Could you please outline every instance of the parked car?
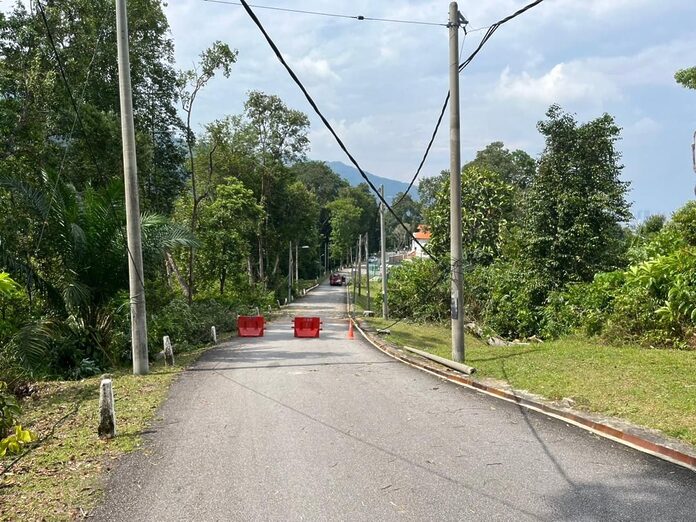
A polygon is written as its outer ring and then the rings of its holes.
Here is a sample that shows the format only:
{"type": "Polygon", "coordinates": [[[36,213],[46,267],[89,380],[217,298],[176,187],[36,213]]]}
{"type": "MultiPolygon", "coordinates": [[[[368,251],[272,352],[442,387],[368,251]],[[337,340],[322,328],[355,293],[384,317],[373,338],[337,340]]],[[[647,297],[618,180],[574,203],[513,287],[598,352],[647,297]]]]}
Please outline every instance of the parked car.
{"type": "Polygon", "coordinates": [[[345,282],[345,277],[338,273],[335,273],[330,276],[330,285],[333,286],[342,286],[345,282]]]}

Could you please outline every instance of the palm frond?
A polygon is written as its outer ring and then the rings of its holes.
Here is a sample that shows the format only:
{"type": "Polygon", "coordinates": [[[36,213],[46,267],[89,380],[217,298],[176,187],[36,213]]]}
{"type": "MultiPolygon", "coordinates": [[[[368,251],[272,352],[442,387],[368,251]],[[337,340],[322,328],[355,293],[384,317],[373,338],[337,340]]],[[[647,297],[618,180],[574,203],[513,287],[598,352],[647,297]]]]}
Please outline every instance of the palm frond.
{"type": "Polygon", "coordinates": [[[90,303],[91,293],[90,289],[84,284],[80,282],[74,281],[66,285],[63,289],[62,294],[66,309],[71,312],[79,310],[90,303]]]}
{"type": "Polygon", "coordinates": [[[36,368],[44,366],[49,354],[51,343],[55,335],[55,325],[51,319],[42,319],[41,320],[27,324],[23,327],[14,335],[9,344],[9,348],[13,351],[21,363],[26,368],[36,368]]]}

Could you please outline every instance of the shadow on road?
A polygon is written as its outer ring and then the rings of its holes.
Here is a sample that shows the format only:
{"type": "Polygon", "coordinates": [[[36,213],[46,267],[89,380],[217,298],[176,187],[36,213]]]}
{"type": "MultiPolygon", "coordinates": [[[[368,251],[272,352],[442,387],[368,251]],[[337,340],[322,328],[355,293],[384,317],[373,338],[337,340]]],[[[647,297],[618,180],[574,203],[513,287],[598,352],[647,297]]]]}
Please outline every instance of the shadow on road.
{"type": "Polygon", "coordinates": [[[561,495],[547,499],[558,513],[558,519],[573,521],[578,520],[590,520],[587,513],[592,513],[591,520],[624,520],[628,521],[649,520],[696,520],[696,478],[688,476],[692,473],[687,470],[675,469],[668,470],[665,463],[666,478],[646,482],[644,475],[628,475],[620,478],[621,485],[609,487],[599,482],[577,483],[565,490],[561,495]],[[679,488],[675,488],[674,473],[683,473],[681,484],[692,483],[691,490],[686,485],[680,493],[679,488]]]}

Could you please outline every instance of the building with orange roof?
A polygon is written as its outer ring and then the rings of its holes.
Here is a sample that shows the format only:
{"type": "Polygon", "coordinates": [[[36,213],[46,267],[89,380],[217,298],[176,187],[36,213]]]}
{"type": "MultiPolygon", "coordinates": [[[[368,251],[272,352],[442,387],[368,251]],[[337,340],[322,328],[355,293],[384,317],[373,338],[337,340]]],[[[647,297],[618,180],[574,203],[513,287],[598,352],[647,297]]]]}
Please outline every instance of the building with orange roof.
{"type": "Polygon", "coordinates": [[[415,239],[412,241],[410,257],[416,257],[418,258],[429,257],[427,253],[423,252],[422,246],[427,248],[427,246],[431,238],[431,233],[429,228],[427,225],[419,224],[413,235],[415,239]]]}

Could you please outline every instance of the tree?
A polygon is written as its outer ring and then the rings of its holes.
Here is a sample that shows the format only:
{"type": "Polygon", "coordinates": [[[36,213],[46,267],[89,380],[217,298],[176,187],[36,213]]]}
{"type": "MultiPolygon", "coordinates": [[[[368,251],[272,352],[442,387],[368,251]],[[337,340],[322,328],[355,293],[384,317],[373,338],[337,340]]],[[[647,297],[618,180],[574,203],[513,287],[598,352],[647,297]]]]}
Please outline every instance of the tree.
{"type": "Polygon", "coordinates": [[[498,174],[503,181],[515,187],[523,190],[528,188],[534,176],[536,165],[534,159],[525,152],[519,149],[512,152],[505,148],[503,142],[497,141],[488,145],[482,150],[478,151],[475,159],[464,166],[464,170],[471,166],[477,166],[485,168],[498,174]]]}
{"type": "MultiPolygon", "coordinates": [[[[219,69],[225,77],[229,77],[231,66],[236,60],[237,52],[230,49],[228,45],[216,40],[212,46],[201,53],[199,63],[191,69],[180,72],[177,81],[182,107],[186,115],[185,130],[185,138],[188,150],[189,168],[189,176],[191,191],[190,232],[195,235],[198,224],[199,204],[208,196],[207,192],[199,193],[195,159],[194,154],[195,136],[191,127],[191,121],[195,100],[200,92],[215,75],[219,69]]],[[[194,287],[194,272],[195,248],[190,248],[188,259],[188,276],[187,291],[189,304],[193,301],[194,287]]],[[[212,156],[214,152],[214,148],[209,152],[210,160],[210,170],[212,170],[212,156]]]]}
{"type": "Polygon", "coordinates": [[[372,192],[367,183],[362,183],[355,187],[344,187],[339,192],[341,198],[346,198],[351,200],[357,208],[361,210],[357,231],[354,239],[357,244],[358,234],[369,233],[371,241],[371,250],[375,252],[379,239],[379,234],[378,205],[372,192]]]}
{"type": "Polygon", "coordinates": [[[422,209],[422,213],[427,223],[428,221],[428,212],[435,202],[438,193],[441,189],[442,184],[448,180],[449,180],[450,175],[448,170],[444,170],[438,175],[422,179],[418,185],[419,199],[422,209]]]}
{"type": "MultiPolygon", "coordinates": [[[[32,244],[31,253],[16,249],[0,235],[0,252],[3,262],[17,281],[23,284],[28,293],[35,291],[41,295],[46,314],[37,322],[28,321],[14,345],[21,354],[43,366],[52,365],[64,370],[75,366],[84,358],[104,360],[113,365],[115,361],[108,351],[113,320],[110,303],[119,293],[127,289],[127,250],[125,238],[125,216],[123,206],[123,185],[119,179],[106,187],[86,187],[80,191],[54,174],[45,173],[39,184],[16,178],[3,178],[0,184],[14,196],[16,206],[32,218],[30,229],[26,231],[34,238],[36,233],[42,240],[32,244]],[[51,351],[58,338],[60,350],[51,351]]],[[[167,253],[176,248],[193,246],[195,241],[185,228],[169,223],[165,217],[144,212],[141,221],[145,273],[138,275],[144,279],[153,276],[167,253]]]]}
{"type": "Polygon", "coordinates": [[[409,194],[397,193],[392,200],[392,208],[397,217],[407,226],[407,230],[399,224],[395,216],[388,212],[385,215],[385,226],[387,230],[391,231],[387,238],[388,248],[405,249],[410,246],[411,234],[416,230],[422,219],[421,207],[419,203],[413,200],[409,194]],[[400,203],[394,204],[398,201],[400,203]]]}
{"type": "Polygon", "coordinates": [[[201,214],[199,238],[201,245],[198,263],[202,279],[208,281],[215,280],[218,284],[219,294],[224,296],[227,282],[233,275],[239,283],[239,275],[246,272],[245,262],[250,252],[250,239],[264,215],[263,209],[254,202],[253,192],[245,187],[242,182],[234,178],[230,177],[215,188],[215,200],[204,208],[201,214]]]}
{"type": "MultiPolygon", "coordinates": [[[[6,170],[15,176],[20,170],[35,181],[40,178],[42,170],[57,172],[80,189],[87,185],[106,185],[120,176],[121,152],[117,74],[116,32],[113,2],[106,0],[66,0],[41,4],[81,117],[78,121],[69,98],[68,89],[62,82],[43,20],[38,11],[29,13],[20,2],[6,15],[0,15],[0,111],[8,126],[0,125],[0,157],[11,162],[6,170]]],[[[173,47],[168,25],[160,0],[131,0],[129,4],[130,20],[130,60],[135,113],[137,151],[143,203],[163,212],[169,212],[173,201],[183,186],[181,145],[178,133],[181,123],[177,115],[173,47]]]]}
{"type": "Polygon", "coordinates": [[[679,70],[675,73],[675,79],[678,83],[687,88],[692,89],[696,89],[696,67],[692,67],[679,70]]]}
{"type": "MultiPolygon", "coordinates": [[[[265,94],[259,91],[251,91],[245,104],[244,115],[237,120],[238,129],[237,138],[239,146],[255,159],[254,166],[243,173],[243,179],[246,185],[253,189],[260,205],[267,209],[283,207],[282,199],[286,186],[293,181],[288,172],[288,165],[304,159],[309,143],[307,136],[309,125],[309,119],[304,113],[288,108],[278,96],[265,94]]],[[[272,211],[267,211],[266,219],[259,229],[257,236],[258,258],[258,277],[264,284],[268,284],[268,268],[277,273],[278,261],[274,262],[272,268],[267,266],[269,261],[266,251],[273,251],[277,255],[284,247],[286,240],[277,230],[274,223],[284,222],[291,216],[285,215],[276,216],[272,211]]]]}
{"type": "Polygon", "coordinates": [[[328,207],[331,213],[331,235],[330,242],[331,256],[336,260],[340,261],[347,258],[349,252],[357,240],[358,236],[361,232],[361,219],[363,212],[350,197],[342,197],[330,203],[328,207]]]}
{"type": "Polygon", "coordinates": [[[547,111],[547,119],[538,124],[538,128],[547,141],[539,163],[539,168],[527,194],[524,212],[525,224],[526,255],[533,268],[545,276],[550,288],[557,288],[574,281],[590,281],[597,272],[610,271],[622,265],[625,245],[621,224],[627,222],[631,216],[626,196],[629,184],[621,180],[620,154],[614,146],[620,135],[620,130],[611,116],[607,114],[580,126],[573,116],[565,112],[556,104],[547,111]]]}
{"type": "MultiPolygon", "coordinates": [[[[470,164],[462,173],[462,240],[464,259],[471,264],[489,264],[500,255],[503,235],[513,213],[513,186],[502,179],[501,175],[484,167],[470,164]]],[[[449,181],[445,181],[441,186],[430,212],[431,239],[430,248],[436,256],[444,256],[449,253],[450,243],[449,237],[450,203],[450,188],[449,181]]]]}
{"type": "Polygon", "coordinates": [[[349,183],[335,173],[325,162],[319,161],[307,161],[294,163],[290,169],[297,179],[306,185],[308,189],[315,193],[319,204],[323,206],[338,198],[340,189],[349,187],[349,183]]]}

